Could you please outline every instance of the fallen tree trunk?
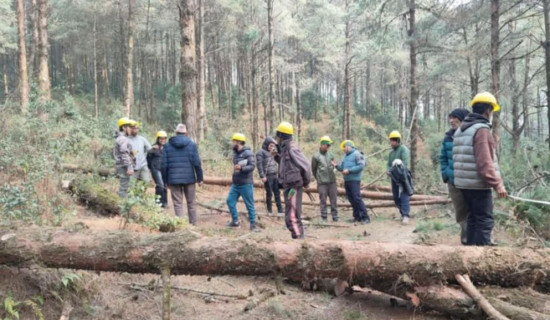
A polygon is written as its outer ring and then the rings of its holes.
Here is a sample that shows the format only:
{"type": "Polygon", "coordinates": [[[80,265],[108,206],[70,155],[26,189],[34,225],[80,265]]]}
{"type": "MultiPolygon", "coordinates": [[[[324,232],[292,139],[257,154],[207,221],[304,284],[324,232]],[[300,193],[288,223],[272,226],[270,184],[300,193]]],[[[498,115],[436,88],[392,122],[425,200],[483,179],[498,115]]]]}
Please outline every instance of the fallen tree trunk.
{"type": "Polygon", "coordinates": [[[159,235],[125,232],[87,231],[76,233],[50,228],[29,228],[15,231],[0,228],[0,264],[20,266],[30,263],[39,263],[48,267],[143,273],[158,273],[161,266],[170,266],[173,274],[209,275],[214,274],[253,275],[269,275],[280,274],[292,280],[300,281],[318,278],[337,278],[392,294],[420,286],[427,286],[454,281],[454,274],[469,273],[473,282],[508,287],[533,286],[542,291],[550,291],[550,250],[538,250],[497,247],[461,247],[340,241],[329,241],[257,242],[250,240],[231,240],[220,238],[205,238],[188,231],[159,235]]]}
{"type": "MultiPolygon", "coordinates": [[[[384,200],[393,200],[393,195],[387,192],[365,191],[361,191],[361,196],[369,199],[384,200]]],[[[223,186],[230,186],[232,182],[231,178],[205,177],[204,182],[205,184],[223,186]]],[[[414,195],[411,197],[411,201],[421,200],[426,201],[441,201],[446,203],[450,201],[445,197],[426,195],[414,195]]],[[[317,189],[313,187],[309,187],[304,189],[305,192],[317,193],[317,189]]],[[[259,181],[254,181],[254,188],[264,188],[263,184],[259,181]]],[[[344,188],[338,188],[338,195],[343,196],[347,195],[344,188]]]]}
{"type": "Polygon", "coordinates": [[[99,175],[100,176],[106,177],[113,176],[115,175],[115,171],[114,169],[106,168],[87,168],[83,167],[73,164],[62,164],[60,168],[64,171],[78,173],[95,173],[99,175]]]}
{"type": "MultiPolygon", "coordinates": [[[[452,201],[449,199],[445,199],[443,200],[418,200],[410,202],[410,206],[422,206],[427,205],[446,204],[452,201]]],[[[371,209],[380,208],[395,207],[395,203],[392,201],[377,201],[371,202],[367,201],[365,204],[367,208],[373,208],[371,209]]],[[[352,208],[352,204],[346,203],[338,202],[338,208],[352,208]]],[[[302,201],[302,205],[315,206],[320,206],[319,202],[314,202],[302,201]]],[[[255,199],[254,203],[265,203],[264,199],[255,199]]],[[[241,203],[245,202],[241,199],[238,200],[241,203]]],[[[281,202],[284,204],[284,201],[281,202]]]]}

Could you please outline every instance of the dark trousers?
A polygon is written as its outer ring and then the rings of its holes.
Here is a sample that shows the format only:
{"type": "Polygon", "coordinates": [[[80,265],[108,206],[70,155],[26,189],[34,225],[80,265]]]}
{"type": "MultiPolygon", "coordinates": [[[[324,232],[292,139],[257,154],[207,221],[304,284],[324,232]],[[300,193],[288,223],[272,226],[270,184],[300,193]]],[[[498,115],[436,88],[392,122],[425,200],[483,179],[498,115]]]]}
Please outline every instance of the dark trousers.
{"type": "Polygon", "coordinates": [[[338,218],[337,201],[337,186],[336,181],[332,183],[324,184],[318,184],[317,189],[319,194],[321,214],[322,219],[327,219],[327,195],[330,200],[331,212],[333,220],[338,218]]]}
{"type": "Polygon", "coordinates": [[[272,197],[274,196],[278,212],[282,214],[283,210],[280,194],[279,184],[277,175],[266,175],[267,181],[263,184],[266,192],[266,202],[267,210],[270,214],[272,211],[272,197]]]}
{"type": "Polygon", "coordinates": [[[353,210],[353,216],[355,221],[362,221],[370,218],[367,213],[366,207],[361,197],[360,181],[345,181],[345,189],[347,197],[352,206],[353,210]]]}
{"type": "Polygon", "coordinates": [[[167,191],[164,186],[164,181],[163,183],[162,175],[160,170],[153,170],[151,171],[153,179],[155,183],[155,193],[158,197],[162,207],[166,207],[167,203],[167,191]]]}
{"type": "Polygon", "coordinates": [[[477,245],[482,246],[491,244],[491,235],[494,224],[492,190],[489,189],[485,190],[481,190],[461,189],[468,209],[467,228],[467,245],[477,245]]]}
{"type": "Polygon", "coordinates": [[[293,239],[304,238],[304,232],[301,217],[303,187],[298,188],[289,188],[284,190],[285,208],[285,220],[286,226],[289,230],[293,239]],[[295,194],[292,196],[290,196],[290,190],[295,190],[295,194]]]}
{"type": "Polygon", "coordinates": [[[407,193],[403,191],[400,194],[399,189],[399,185],[395,182],[392,179],[392,191],[394,202],[399,210],[402,217],[409,217],[410,209],[410,197],[407,193]]]}

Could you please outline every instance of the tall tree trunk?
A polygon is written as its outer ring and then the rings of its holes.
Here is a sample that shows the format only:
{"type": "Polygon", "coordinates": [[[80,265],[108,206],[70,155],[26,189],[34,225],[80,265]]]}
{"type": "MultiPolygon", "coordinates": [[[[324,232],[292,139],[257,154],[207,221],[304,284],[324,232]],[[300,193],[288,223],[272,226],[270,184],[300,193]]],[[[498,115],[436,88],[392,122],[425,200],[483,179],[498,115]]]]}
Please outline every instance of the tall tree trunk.
{"type": "MultiPolygon", "coordinates": [[[[546,91],[546,99],[548,127],[550,133],[550,11],[549,13],[550,7],[550,0],[543,0],[544,15],[545,31],[545,40],[544,44],[545,56],[546,85],[547,86],[546,91]]],[[[550,135],[547,141],[550,149],[550,135]]],[[[539,111],[540,109],[540,102],[539,104],[539,111]]],[[[542,121],[540,127],[538,128],[542,127],[542,121]]]]}
{"type": "Polygon", "coordinates": [[[411,122],[410,143],[411,167],[410,169],[413,176],[415,175],[415,170],[417,159],[417,143],[418,138],[417,115],[417,102],[418,98],[417,77],[416,71],[417,67],[416,54],[415,14],[415,0],[409,0],[409,28],[408,32],[410,47],[410,113],[412,124],[411,122]]]}
{"type": "Polygon", "coordinates": [[[38,79],[40,100],[45,101],[51,100],[51,89],[49,69],[49,54],[48,33],[47,29],[48,23],[48,0],[37,0],[38,2],[39,37],[39,70],[38,79]]]}
{"type": "Polygon", "coordinates": [[[27,113],[29,100],[29,86],[27,68],[26,52],[25,35],[25,17],[24,0],[17,0],[17,6],[16,10],[17,12],[18,34],[19,62],[19,71],[20,79],[19,77],[20,100],[20,110],[23,115],[27,113]]]}
{"type": "Polygon", "coordinates": [[[197,121],[196,117],[197,101],[197,93],[196,88],[197,80],[195,40],[195,23],[194,14],[196,5],[194,0],[179,0],[178,6],[181,37],[180,45],[181,49],[180,62],[181,66],[180,73],[180,81],[182,88],[181,96],[182,104],[182,122],[186,124],[189,138],[196,141],[197,133],[197,121]]]}
{"type": "Polygon", "coordinates": [[[365,113],[366,117],[370,119],[371,114],[370,110],[370,106],[371,84],[371,62],[369,59],[367,62],[366,72],[365,89],[365,113]]]}
{"type": "Polygon", "coordinates": [[[95,116],[96,120],[99,116],[98,101],[98,79],[97,75],[98,71],[97,64],[97,18],[96,7],[94,4],[94,10],[93,33],[93,73],[94,81],[94,98],[95,112],[95,116]]]}
{"type": "Polygon", "coordinates": [[[252,68],[251,73],[252,99],[252,138],[253,146],[258,146],[259,126],[259,114],[260,110],[259,103],[259,95],[258,72],[259,66],[257,54],[258,54],[255,44],[252,49],[252,64],[251,62],[252,68]]]}
{"type": "Polygon", "coordinates": [[[274,93],[274,63],[273,59],[274,51],[273,21],[273,8],[274,0],[267,0],[268,20],[268,59],[269,67],[268,65],[269,73],[269,122],[271,127],[275,126],[274,125],[274,103],[275,98],[274,93]]]}
{"type": "MultiPolygon", "coordinates": [[[[345,55],[344,82],[344,107],[345,111],[344,122],[344,133],[343,135],[344,139],[351,139],[351,112],[352,108],[351,103],[351,78],[350,71],[351,59],[350,55],[351,43],[350,35],[351,29],[351,23],[348,18],[345,25],[345,55]]],[[[349,6],[348,2],[346,2],[346,11],[349,6]]]]}
{"type": "MultiPolygon", "coordinates": [[[[517,150],[519,147],[521,133],[520,130],[520,123],[519,100],[520,94],[517,82],[516,63],[517,62],[513,59],[510,60],[509,71],[510,82],[511,102],[512,124],[511,132],[513,144],[512,153],[517,155],[517,150]]],[[[504,122],[502,125],[505,126],[504,122]]],[[[513,23],[509,24],[512,25],[513,23]]],[[[513,32],[513,30],[510,31],[513,32]]]]}
{"type": "MultiPolygon", "coordinates": [[[[491,68],[492,90],[492,94],[498,99],[500,91],[500,65],[499,48],[500,42],[499,38],[500,34],[499,19],[500,15],[498,10],[500,5],[499,0],[491,0],[491,68]]],[[[495,148],[498,156],[500,152],[500,113],[496,111],[493,115],[493,119],[492,123],[493,127],[493,135],[495,142],[495,148]]]]}
{"type": "Polygon", "coordinates": [[[31,9],[30,14],[32,30],[31,50],[29,59],[31,71],[31,76],[35,77],[38,70],[38,65],[37,61],[39,44],[39,26],[38,17],[37,0],[30,0],[31,9]]]}
{"type": "Polygon", "coordinates": [[[134,30],[134,15],[133,10],[134,0],[128,0],[128,10],[127,31],[127,35],[125,67],[126,74],[125,87],[125,96],[124,100],[125,110],[125,115],[130,117],[131,113],[131,109],[134,103],[133,76],[133,64],[134,30]]]}
{"type": "Polygon", "coordinates": [[[300,74],[296,74],[295,76],[296,94],[296,102],[297,110],[296,115],[297,135],[298,141],[300,141],[302,129],[302,107],[301,103],[300,82],[300,74]]]}
{"type": "Polygon", "coordinates": [[[206,125],[205,89],[205,62],[204,39],[204,0],[198,0],[198,26],[197,30],[198,48],[198,62],[197,60],[198,77],[198,142],[202,141],[205,137],[206,125]]]}

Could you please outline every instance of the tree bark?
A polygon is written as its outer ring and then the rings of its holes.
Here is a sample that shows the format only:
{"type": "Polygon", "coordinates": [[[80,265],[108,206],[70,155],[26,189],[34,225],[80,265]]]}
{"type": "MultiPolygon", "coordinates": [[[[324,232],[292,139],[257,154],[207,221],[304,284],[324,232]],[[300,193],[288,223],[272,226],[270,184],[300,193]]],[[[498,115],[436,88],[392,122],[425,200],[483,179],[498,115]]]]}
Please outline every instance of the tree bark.
{"type": "Polygon", "coordinates": [[[206,122],[205,89],[205,72],[204,29],[204,0],[198,0],[198,26],[197,30],[198,46],[198,58],[197,62],[198,78],[198,111],[197,109],[198,117],[198,135],[197,139],[199,143],[201,141],[205,138],[206,126],[206,122]]]}
{"type": "Polygon", "coordinates": [[[195,22],[194,13],[196,9],[196,5],[194,0],[179,0],[178,6],[179,12],[179,20],[181,36],[181,46],[180,63],[181,67],[180,74],[180,82],[182,86],[181,98],[182,104],[182,122],[186,124],[189,138],[196,141],[197,133],[197,121],[196,117],[197,101],[197,90],[196,92],[197,79],[195,41],[195,22]]]}
{"type": "Polygon", "coordinates": [[[491,319],[500,320],[510,320],[503,315],[492,306],[489,302],[477,289],[470,280],[467,274],[463,276],[458,273],[455,277],[464,290],[478,305],[491,319]]]}
{"type": "MultiPolygon", "coordinates": [[[[543,45],[545,52],[545,61],[546,81],[547,90],[546,88],[547,113],[548,127],[550,133],[550,11],[550,0],[543,0],[544,19],[545,29],[545,41],[543,45]]],[[[550,149],[550,136],[547,142],[550,149]]]]}
{"type": "Polygon", "coordinates": [[[18,38],[19,60],[19,74],[20,78],[19,82],[20,98],[20,111],[23,115],[27,113],[29,101],[29,86],[27,68],[26,48],[25,39],[25,17],[24,0],[17,0],[16,6],[18,29],[18,38]]]}
{"type": "Polygon", "coordinates": [[[37,0],[30,0],[30,6],[31,10],[30,14],[32,30],[31,50],[29,60],[31,68],[31,74],[34,78],[38,70],[38,65],[37,61],[39,45],[39,26],[38,17],[37,0]]]}
{"type": "MultiPolygon", "coordinates": [[[[352,109],[351,94],[350,74],[351,60],[350,54],[351,48],[351,22],[348,17],[345,24],[345,55],[344,64],[345,62],[344,71],[344,117],[343,132],[344,130],[343,139],[351,139],[351,113],[352,109]]],[[[348,1],[346,1],[346,11],[348,11],[349,7],[348,1]]]]}
{"type": "Polygon", "coordinates": [[[375,243],[359,241],[334,241],[258,242],[239,239],[232,240],[204,238],[191,231],[185,231],[173,234],[155,235],[119,231],[115,232],[97,231],[71,232],[52,228],[42,227],[13,230],[0,228],[0,265],[24,266],[38,263],[51,268],[64,268],[137,273],[159,273],[159,267],[169,266],[173,274],[209,275],[216,274],[267,276],[278,274],[295,281],[319,278],[336,278],[400,296],[416,287],[429,286],[447,282],[454,282],[454,275],[468,273],[475,283],[494,284],[508,287],[533,286],[544,292],[550,291],[550,252],[546,249],[536,250],[499,247],[472,247],[426,246],[407,244],[375,243]]]}
{"type": "Polygon", "coordinates": [[[296,100],[296,104],[297,108],[296,115],[297,134],[298,142],[301,138],[302,128],[302,108],[301,101],[300,80],[300,74],[295,74],[296,100]]]}
{"type": "Polygon", "coordinates": [[[94,4],[94,10],[93,33],[93,70],[94,76],[93,74],[94,82],[94,100],[95,112],[95,116],[96,120],[99,116],[98,101],[98,79],[97,74],[98,70],[97,65],[97,14],[95,9],[96,7],[94,4]]]}
{"type": "MultiPolygon", "coordinates": [[[[498,99],[500,91],[500,59],[499,54],[500,38],[500,34],[499,17],[500,19],[499,9],[500,5],[499,0],[491,0],[491,68],[492,90],[492,94],[498,99]]],[[[493,135],[495,142],[495,147],[497,155],[500,155],[500,112],[495,112],[493,115],[492,126],[493,124],[493,135]]]]}
{"type": "Polygon", "coordinates": [[[267,4],[268,18],[268,51],[268,59],[269,67],[268,65],[269,77],[269,123],[270,127],[274,127],[274,105],[275,101],[274,88],[274,76],[275,76],[273,56],[274,56],[274,47],[273,24],[273,8],[274,0],[266,0],[267,4]]]}
{"type": "Polygon", "coordinates": [[[133,75],[133,65],[134,31],[134,14],[133,10],[134,0],[128,0],[128,12],[126,46],[125,55],[126,53],[125,62],[125,70],[126,74],[125,85],[125,96],[124,100],[125,108],[125,115],[130,118],[132,110],[132,106],[134,105],[133,75]]]}
{"type": "Polygon", "coordinates": [[[414,178],[415,175],[416,163],[418,158],[417,151],[418,136],[417,115],[418,92],[417,81],[417,56],[416,49],[415,8],[416,10],[415,0],[409,0],[409,27],[408,31],[410,51],[409,53],[410,59],[410,105],[409,110],[411,118],[411,130],[409,139],[410,141],[410,171],[414,178]]]}
{"type": "Polygon", "coordinates": [[[39,74],[38,72],[39,95],[41,101],[47,101],[51,100],[51,88],[49,68],[48,64],[49,62],[49,54],[48,31],[47,29],[48,25],[48,0],[38,0],[38,10],[39,32],[39,74]]]}

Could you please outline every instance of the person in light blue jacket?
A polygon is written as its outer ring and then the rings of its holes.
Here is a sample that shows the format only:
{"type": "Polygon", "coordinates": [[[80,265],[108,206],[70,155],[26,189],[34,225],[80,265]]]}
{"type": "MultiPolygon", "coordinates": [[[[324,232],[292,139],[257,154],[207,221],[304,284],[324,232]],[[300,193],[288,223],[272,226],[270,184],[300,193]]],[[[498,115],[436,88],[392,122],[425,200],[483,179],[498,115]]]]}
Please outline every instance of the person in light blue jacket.
{"type": "Polygon", "coordinates": [[[363,154],[355,148],[355,144],[350,140],[345,140],[340,144],[340,148],[345,152],[345,157],[339,165],[333,159],[333,163],[338,171],[342,172],[344,176],[346,195],[353,208],[353,212],[354,222],[361,222],[361,224],[366,224],[370,223],[370,218],[367,212],[366,207],[362,199],[360,186],[362,177],[362,172],[366,164],[363,154]]]}

